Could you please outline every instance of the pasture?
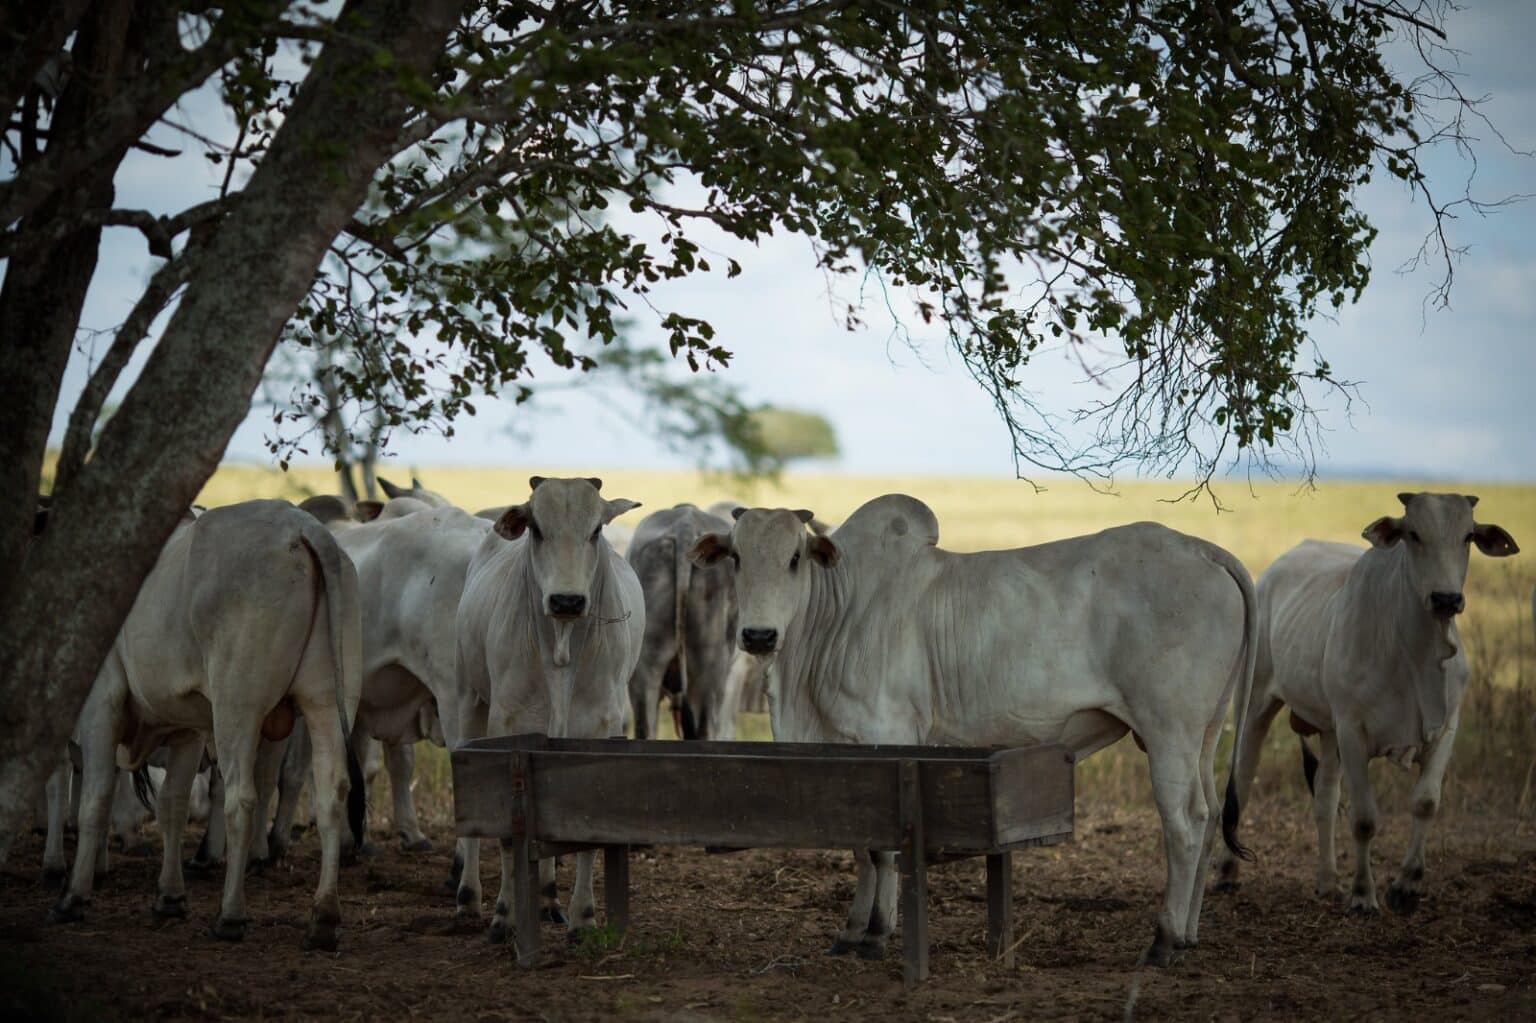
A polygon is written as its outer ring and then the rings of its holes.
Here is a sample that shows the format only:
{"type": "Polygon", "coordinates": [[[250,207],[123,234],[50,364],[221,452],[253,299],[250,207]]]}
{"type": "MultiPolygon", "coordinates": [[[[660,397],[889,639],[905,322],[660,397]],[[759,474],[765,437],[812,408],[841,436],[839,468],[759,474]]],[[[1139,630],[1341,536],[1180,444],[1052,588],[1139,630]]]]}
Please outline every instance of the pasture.
{"type": "MultiPolygon", "coordinates": [[[[445,753],[418,747],[417,806],[437,853],[405,855],[380,831],[380,853],[342,871],[342,952],[335,958],[298,952],[319,853],[311,831],[287,861],[250,880],[251,929],[242,945],[217,944],[204,934],[216,908],[218,877],[189,883],[190,920],[154,929],[149,913],[156,859],[118,855],[85,924],[66,929],[42,923],[55,890],[37,880],[40,839],[21,846],[0,876],[0,1006],[36,1016],[205,1018],[644,1019],[842,1019],[987,1020],[1122,1017],[1130,1006],[1139,1018],[1528,1017],[1536,1012],[1536,722],[1536,644],[1530,616],[1536,562],[1530,554],[1506,560],[1473,558],[1462,625],[1473,672],[1440,818],[1431,836],[1424,905],[1413,918],[1354,919],[1310,894],[1315,839],[1293,735],[1277,720],[1243,829],[1259,858],[1239,892],[1207,897],[1200,946],[1172,971],[1136,971],[1162,881],[1163,859],[1142,754],[1125,740],[1077,767],[1078,827],[1072,843],[1015,855],[1016,966],[1010,971],[983,956],[984,886],[980,863],[958,863],[932,872],[933,979],[904,994],[899,954],[879,963],[822,957],[854,887],[849,854],[754,851],[726,856],[665,847],[636,858],[632,877],[633,925],[621,943],[602,931],[567,949],[547,930],[548,965],[518,972],[511,947],[486,945],[482,929],[456,929],[446,880],[452,815],[445,753]]],[[[807,507],[834,523],[874,495],[900,490],[925,499],[939,516],[942,546],[965,551],[1024,545],[1150,518],[1226,546],[1255,574],[1303,537],[1355,540],[1368,521],[1399,509],[1394,494],[1417,484],[1324,481],[1312,492],[1281,483],[1222,484],[1223,513],[1206,501],[1166,504],[1181,488],[1170,482],[1124,484],[1113,497],[1058,479],[1043,494],[1010,480],[796,476],[750,488],[692,474],[600,470],[604,495],[643,502],[623,523],[679,501],[739,497],[752,504],[807,507]]],[[[224,466],[200,498],[211,506],[261,496],[301,497],[331,491],[330,472],[224,466]]],[[[422,467],[421,482],[469,510],[525,499],[529,470],[422,467]]],[[[1536,487],[1445,483],[1430,488],[1479,494],[1478,513],[1536,551],[1536,487]]],[[[1389,876],[1406,843],[1408,773],[1379,761],[1373,768],[1383,815],[1378,876],[1389,876]]],[[[764,715],[742,715],[742,738],[769,738],[764,715]]],[[[369,801],[382,821],[388,794],[375,788],[369,801]]],[[[481,862],[487,883],[495,877],[494,855],[481,862]]],[[[408,470],[384,470],[402,484],[408,470]]]]}

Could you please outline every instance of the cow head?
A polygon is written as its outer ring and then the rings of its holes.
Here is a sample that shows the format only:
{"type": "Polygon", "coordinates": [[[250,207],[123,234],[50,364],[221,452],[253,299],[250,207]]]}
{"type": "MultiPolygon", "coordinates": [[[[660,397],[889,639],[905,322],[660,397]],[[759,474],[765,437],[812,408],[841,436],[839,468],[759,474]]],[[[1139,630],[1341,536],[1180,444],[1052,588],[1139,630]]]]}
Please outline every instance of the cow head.
{"type": "Polygon", "coordinates": [[[593,604],[592,588],[599,562],[601,527],[640,503],[624,499],[606,500],[600,496],[600,478],[552,479],[536,476],[530,479],[532,494],[526,503],[509,507],[494,524],[495,531],[504,538],[512,541],[527,536],[529,558],[543,612],[556,619],[573,620],[587,615],[593,604]]]}
{"type": "Polygon", "coordinates": [[[814,516],[808,509],[799,511],[737,508],[732,512],[736,522],[730,534],[705,534],[690,552],[695,565],[712,566],[728,557],[734,562],[739,628],[736,640],[742,651],[763,656],[779,651],[788,624],[805,601],[811,573],[835,564],[841,555],[831,539],[806,531],[814,516]]]}
{"type": "Polygon", "coordinates": [[[1482,553],[1498,558],[1518,553],[1518,547],[1512,537],[1498,525],[1474,523],[1473,510],[1479,498],[1457,494],[1402,493],[1397,496],[1405,507],[1402,517],[1383,516],[1367,526],[1362,535],[1376,547],[1404,544],[1409,576],[1415,595],[1426,611],[1446,622],[1464,609],[1463,591],[1471,546],[1475,544],[1482,553]]]}

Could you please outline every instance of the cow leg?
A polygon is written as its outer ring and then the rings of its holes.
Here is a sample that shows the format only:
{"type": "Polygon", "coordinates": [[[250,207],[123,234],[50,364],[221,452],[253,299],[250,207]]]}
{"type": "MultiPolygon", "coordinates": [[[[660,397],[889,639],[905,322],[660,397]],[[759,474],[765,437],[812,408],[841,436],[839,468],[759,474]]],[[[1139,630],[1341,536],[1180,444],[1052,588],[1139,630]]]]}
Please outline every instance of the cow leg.
{"type": "Polygon", "coordinates": [[[238,941],[243,938],[247,922],[244,876],[251,848],[251,837],[256,801],[255,772],[260,740],[259,729],[254,721],[241,721],[236,707],[214,707],[214,728],[223,784],[223,805],[226,833],[224,884],[219,914],[211,929],[212,936],[221,940],[238,941]]]}
{"type": "MultiPolygon", "coordinates": [[[[1255,677],[1247,717],[1239,723],[1236,744],[1240,754],[1231,768],[1230,784],[1240,806],[1246,805],[1259,762],[1265,737],[1282,703],[1261,686],[1259,677],[1255,677]]],[[[1217,889],[1225,891],[1236,890],[1239,886],[1240,860],[1225,848],[1219,858],[1217,889]]]]}
{"type": "Polygon", "coordinates": [[[541,902],[540,917],[543,922],[549,922],[563,925],[568,923],[568,918],[559,903],[557,881],[557,859],[553,857],[544,857],[539,860],[539,877],[541,902]]]}
{"type": "MultiPolygon", "coordinates": [[[[661,698],[663,678],[668,663],[672,655],[673,643],[670,628],[666,635],[657,637],[656,641],[645,643],[629,683],[629,691],[634,717],[635,739],[653,739],[657,737],[657,719],[659,702],[661,698]]],[[[672,601],[668,597],[668,608],[672,601]]]]}
{"type": "Polygon", "coordinates": [[[157,894],[152,910],[155,920],[177,919],[186,917],[186,901],[181,852],[190,802],[191,788],[199,766],[203,747],[202,739],[192,739],[169,747],[166,771],[157,799],[156,820],[162,838],[162,861],[157,894]]]}
{"type": "Polygon", "coordinates": [[[65,856],[64,843],[65,814],[70,801],[70,787],[73,776],[72,764],[66,750],[62,755],[56,768],[49,776],[45,786],[47,828],[43,858],[43,877],[46,883],[55,883],[62,880],[68,871],[68,863],[65,856]]]}
{"type": "Polygon", "coordinates": [[[392,818],[395,831],[400,836],[402,851],[413,852],[431,852],[432,843],[423,835],[415,812],[411,788],[415,767],[414,743],[408,742],[392,743],[387,741],[383,746],[383,757],[390,781],[392,800],[392,818]]]}
{"type": "Polygon", "coordinates": [[[880,960],[885,957],[889,938],[897,919],[897,906],[899,891],[899,876],[896,852],[871,852],[875,878],[875,890],[864,935],[856,950],[859,957],[868,960],[880,960]]]}
{"type": "Polygon", "coordinates": [[[209,813],[204,836],[191,861],[187,864],[188,868],[199,874],[211,873],[225,857],[226,845],[223,774],[219,763],[214,763],[209,770],[209,813]]]}
{"type": "Polygon", "coordinates": [[[295,723],[293,732],[289,738],[279,772],[277,806],[268,840],[269,849],[274,860],[281,860],[286,856],[292,840],[293,829],[304,784],[310,772],[311,749],[306,718],[301,717],[295,723]]]}
{"type": "MultiPolygon", "coordinates": [[[[476,923],[481,915],[482,888],[480,874],[480,840],[472,838],[458,838],[455,858],[456,916],[461,924],[476,923]]],[[[470,694],[461,698],[459,707],[442,718],[447,746],[451,749],[468,740],[485,736],[489,708],[470,694]]],[[[510,869],[510,865],[503,863],[504,870],[510,869]]]]}
{"type": "Polygon", "coordinates": [[[1428,833],[1437,811],[1444,777],[1452,754],[1459,718],[1459,709],[1452,714],[1444,731],[1426,750],[1421,760],[1420,772],[1412,793],[1412,831],[1408,850],[1397,877],[1389,885],[1386,892],[1386,903],[1395,914],[1410,915],[1418,909],[1424,869],[1424,852],[1428,833]]]}
{"type": "Polygon", "coordinates": [[[274,742],[263,740],[259,745],[255,769],[255,802],[249,859],[252,868],[259,871],[276,861],[269,843],[268,827],[269,813],[289,740],[285,739],[274,742]]]}
{"type": "Polygon", "coordinates": [[[1376,915],[1380,914],[1370,862],[1370,847],[1377,827],[1377,809],[1370,783],[1368,769],[1369,759],[1359,727],[1342,722],[1336,734],[1340,763],[1351,801],[1351,827],[1355,845],[1355,873],[1349,900],[1349,910],[1353,913],[1376,915]]]}
{"type": "Polygon", "coordinates": [[[82,765],[81,769],[77,845],[68,886],[49,914],[50,922],[75,922],[84,919],[84,909],[89,903],[98,864],[98,850],[105,846],[109,814],[117,777],[115,755],[117,742],[122,733],[128,696],[126,682],[116,653],[108,655],[78,724],[82,765]]]}
{"type": "Polygon", "coordinates": [[[1154,797],[1162,823],[1167,869],[1167,887],[1153,942],[1146,952],[1145,961],[1153,966],[1172,966],[1188,943],[1187,925],[1194,885],[1198,877],[1202,847],[1213,808],[1208,806],[1206,792],[1199,776],[1201,765],[1201,742],[1191,735],[1180,744],[1176,735],[1148,745],[1148,761],[1154,797]]]}
{"type": "Polygon", "coordinates": [[[1221,712],[1205,733],[1199,764],[1199,780],[1207,809],[1207,819],[1200,847],[1198,864],[1185,924],[1185,946],[1192,949],[1198,942],[1198,931],[1207,874],[1216,843],[1221,821],[1220,808],[1221,804],[1215,778],[1215,757],[1225,715],[1225,703],[1221,712]]]}
{"type": "Polygon", "coordinates": [[[596,851],[588,850],[576,854],[576,872],[567,913],[568,938],[574,942],[579,940],[582,932],[597,927],[593,882],[596,851]]]}
{"type": "Polygon", "coordinates": [[[337,948],[340,919],[338,889],[338,878],[343,836],[347,831],[344,808],[350,787],[346,764],[347,747],[334,702],[309,699],[300,695],[297,702],[308,725],[313,777],[312,794],[321,846],[321,868],[312,911],[311,922],[303,942],[305,950],[333,951],[337,948]]]}
{"type": "Polygon", "coordinates": [[[826,954],[839,955],[858,950],[868,929],[871,913],[877,893],[877,873],[870,851],[866,849],[855,849],[854,855],[858,871],[856,890],[853,903],[843,929],[826,954]]]}
{"type": "MultiPolygon", "coordinates": [[[[349,832],[344,831],[341,837],[341,845],[342,855],[350,860],[353,855],[372,856],[377,852],[377,848],[367,837],[366,814],[364,836],[361,848],[357,848],[353,838],[349,832]]],[[[367,758],[370,754],[371,737],[362,728],[353,728],[350,733],[351,749],[359,765],[366,771],[367,758]]],[[[314,743],[313,734],[310,741],[314,743]]]]}
{"type": "Polygon", "coordinates": [[[1335,831],[1339,807],[1341,770],[1336,735],[1331,732],[1319,732],[1320,748],[1317,770],[1313,778],[1313,811],[1319,844],[1315,891],[1319,898],[1334,899],[1338,894],[1335,831]]]}

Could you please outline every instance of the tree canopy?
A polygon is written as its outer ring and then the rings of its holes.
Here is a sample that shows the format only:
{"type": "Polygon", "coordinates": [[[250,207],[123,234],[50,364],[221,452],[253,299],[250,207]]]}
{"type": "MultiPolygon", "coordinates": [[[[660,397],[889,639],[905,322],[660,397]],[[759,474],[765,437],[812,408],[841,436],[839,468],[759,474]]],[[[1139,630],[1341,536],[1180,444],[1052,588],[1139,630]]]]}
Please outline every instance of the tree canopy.
{"type": "MultiPolygon", "coordinates": [[[[342,339],[363,357],[334,360],[326,382],[373,423],[446,426],[482,393],[521,395],[536,354],[572,371],[596,367],[628,318],[693,370],[726,368],[732,355],[698,314],[660,304],[655,287],[680,275],[740,273],[700,249],[700,223],[750,242],[778,230],[806,235],[829,274],[866,273],[907,294],[967,364],[1011,431],[1018,463],[1100,473],[1131,460],[1212,472],[1226,452],[1262,450],[1295,435],[1307,416],[1304,380],[1329,381],[1327,360],[1308,348],[1307,323],[1355,297],[1368,281],[1371,227],[1355,199],[1372,174],[1387,174],[1430,196],[1425,147],[1462,140],[1471,106],[1437,64],[1445,8],[1427,0],[1151,0],[863,4],[846,0],[530,2],[351,0],[345,2],[64,0],[9,10],[0,33],[0,103],[7,111],[1,186],[0,435],[9,486],[0,489],[0,566],[0,647],[13,685],[57,695],[60,710],[77,705],[154,555],[244,416],[273,347],[342,339]],[[74,410],[59,466],[49,531],[30,538],[44,443],[104,228],[138,230],[159,263],[74,410]],[[1087,414],[1094,440],[1075,445],[1031,405],[1026,381],[1031,354],[1056,341],[1106,344],[1121,354],[1120,390],[1087,414]],[[118,208],[113,181],[128,154],[164,152],[147,134],[163,122],[228,170],[220,193],[171,212],[118,208]],[[171,311],[147,365],[92,449],[94,426],[113,383],[163,310],[171,311]],[[175,104],[200,89],[215,88],[235,130],[181,121],[175,104]],[[77,636],[56,650],[18,600],[77,636]],[[1423,59],[1399,72],[1383,56],[1394,38],[1423,59]],[[114,540],[113,570],[89,577],[83,566],[106,563],[103,532],[114,540]]],[[[59,724],[15,723],[0,758],[61,735],[59,724]]],[[[22,797],[0,792],[0,832],[13,821],[22,797]]],[[[1448,204],[1429,197],[1435,240],[1448,204]]],[[[41,775],[18,770],[18,792],[41,775]]]]}

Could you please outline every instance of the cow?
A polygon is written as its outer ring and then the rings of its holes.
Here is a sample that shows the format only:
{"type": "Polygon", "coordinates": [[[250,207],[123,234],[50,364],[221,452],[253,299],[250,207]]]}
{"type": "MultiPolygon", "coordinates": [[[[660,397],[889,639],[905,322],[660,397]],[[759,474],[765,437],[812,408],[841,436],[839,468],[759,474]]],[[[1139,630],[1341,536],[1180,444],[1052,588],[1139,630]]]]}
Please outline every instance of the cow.
{"type": "Polygon", "coordinates": [[[1370,547],[1308,540],[1282,555],[1260,577],[1257,588],[1260,612],[1259,659],[1252,683],[1238,698],[1239,720],[1224,812],[1224,828],[1234,839],[1219,866],[1219,885],[1235,888],[1239,872],[1235,834],[1256,771],[1265,734],[1281,706],[1289,706],[1291,727],[1301,736],[1317,734],[1321,750],[1315,759],[1302,738],[1319,842],[1315,890],[1320,897],[1337,897],[1334,834],[1342,776],[1349,789],[1351,826],[1356,851],[1355,874],[1347,905],[1353,913],[1380,914],[1369,854],[1378,812],[1367,774],[1370,759],[1385,757],[1420,768],[1411,799],[1413,823],[1408,852],[1385,895],[1389,909],[1407,915],[1419,906],[1427,832],[1438,808],[1443,780],[1452,752],[1468,673],[1467,660],[1455,619],[1465,606],[1463,588],[1472,544],[1487,556],[1506,557],[1519,551],[1514,539],[1501,527],[1473,521],[1477,497],[1438,493],[1400,493],[1404,515],[1374,519],[1362,532],[1370,547]]]}
{"type": "MultiPolygon", "coordinates": [[[[809,510],[737,509],[731,532],[701,537],[692,554],[697,565],[734,562],[741,649],[773,661],[770,715],[775,740],[985,746],[1061,743],[1079,760],[1131,733],[1146,751],[1167,856],[1167,887],[1155,934],[1143,961],[1166,966],[1196,944],[1204,876],[1218,820],[1213,760],[1229,696],[1252,672],[1256,618],[1251,578],[1237,558],[1215,545],[1148,522],[1020,549],[963,554],[938,549],[938,522],[930,508],[915,498],[894,493],[866,502],[828,538],[811,532],[809,510]]],[[[859,852],[859,881],[852,911],[830,952],[883,958],[896,900],[894,854],[859,852]]]]}
{"type": "Polygon", "coordinates": [[[230,849],[220,910],[210,932],[218,939],[241,940],[246,928],[244,878],[255,797],[256,750],[263,737],[277,740],[291,730],[296,714],[306,718],[315,748],[316,801],[322,842],[322,865],[305,947],[334,950],[340,918],[337,879],[344,802],[354,835],[362,829],[363,790],[356,761],[347,756],[349,725],[359,700],[361,655],[356,572],[333,538],[316,520],[284,501],[253,501],[211,510],[177,525],[144,583],[90,691],[75,730],[83,761],[79,843],[68,886],[49,916],[58,923],[81,920],[88,903],[122,747],[123,767],[137,770],[160,745],[168,747],[166,774],[155,809],[165,849],[153,915],[158,919],[185,917],[187,910],[180,851],[192,783],[210,739],[222,768],[230,849]]]}
{"type": "Polygon", "coordinates": [[[688,556],[701,535],[728,529],[728,523],[686,503],[648,515],[636,527],[626,558],[641,582],[647,614],[641,658],[628,684],[635,720],[635,738],[655,738],[657,706],[664,687],[675,701],[678,735],[688,739],[732,739],[739,700],[741,673],[731,671],[735,628],[734,592],[729,566],[695,570],[688,556]]]}
{"type": "MultiPolygon", "coordinates": [[[[639,657],[645,629],[644,595],[633,569],[608,545],[602,529],[616,517],[640,505],[634,501],[601,497],[601,479],[548,479],[534,475],[528,501],[508,507],[474,555],[458,608],[457,643],[462,702],[452,712],[439,705],[450,745],[487,735],[538,732],[555,737],[597,738],[622,736],[628,683],[639,657]]],[[[596,924],[592,888],[593,853],[577,854],[577,875],[565,920],[573,937],[596,924]]],[[[477,921],[481,906],[478,839],[462,839],[458,845],[463,864],[457,895],[460,920],[477,921]]],[[[489,934],[494,943],[506,940],[513,861],[509,848],[501,848],[501,885],[489,934]]],[[[559,920],[553,860],[540,862],[544,916],[559,920]]]]}

